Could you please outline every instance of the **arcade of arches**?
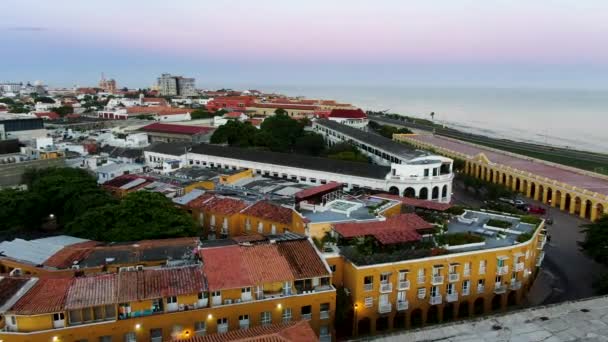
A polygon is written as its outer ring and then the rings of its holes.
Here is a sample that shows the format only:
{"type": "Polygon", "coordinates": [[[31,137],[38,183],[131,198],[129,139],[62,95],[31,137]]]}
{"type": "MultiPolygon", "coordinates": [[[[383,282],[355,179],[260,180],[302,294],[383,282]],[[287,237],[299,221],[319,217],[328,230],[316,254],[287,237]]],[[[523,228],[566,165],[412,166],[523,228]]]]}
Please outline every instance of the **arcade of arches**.
{"type": "Polygon", "coordinates": [[[579,216],[582,218],[594,221],[601,216],[608,213],[608,201],[604,196],[588,191],[575,188],[567,184],[532,175],[521,175],[508,168],[498,164],[491,165],[485,156],[480,155],[475,158],[466,162],[464,173],[486,181],[503,185],[530,198],[579,216]]]}

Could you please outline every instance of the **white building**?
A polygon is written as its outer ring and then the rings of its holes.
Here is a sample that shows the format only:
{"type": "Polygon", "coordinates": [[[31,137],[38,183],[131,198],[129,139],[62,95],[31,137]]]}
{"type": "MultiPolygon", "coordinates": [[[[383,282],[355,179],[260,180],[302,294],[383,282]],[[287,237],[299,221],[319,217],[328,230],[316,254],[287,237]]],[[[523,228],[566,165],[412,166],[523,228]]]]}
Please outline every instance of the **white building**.
{"type": "Polygon", "coordinates": [[[61,107],[61,103],[57,101],[53,102],[55,103],[50,103],[36,102],[35,107],[35,112],[46,112],[50,111],[54,108],[61,107]]]}
{"type": "Polygon", "coordinates": [[[130,163],[108,163],[108,164],[98,167],[94,170],[97,177],[97,183],[102,184],[121,175],[135,173],[140,173],[144,171],[144,167],[140,164],[130,163]]]}
{"type": "Polygon", "coordinates": [[[170,74],[166,73],[160,76],[157,80],[157,84],[159,91],[162,96],[196,96],[195,82],[195,78],[187,78],[180,76],[174,76],[170,74]]]}
{"type": "Polygon", "coordinates": [[[347,189],[364,189],[388,192],[405,196],[412,196],[442,202],[450,202],[451,198],[453,176],[451,159],[433,155],[422,155],[406,164],[393,163],[389,166],[385,166],[290,154],[234,148],[215,145],[201,144],[189,148],[187,144],[175,143],[155,145],[143,153],[147,165],[153,168],[162,168],[166,161],[180,161],[176,168],[184,166],[209,167],[218,167],[232,169],[252,169],[257,174],[266,176],[286,179],[312,185],[325,184],[332,181],[345,184],[347,189]]]}
{"type": "Polygon", "coordinates": [[[328,116],[326,118],[332,121],[352,127],[357,129],[366,130],[369,122],[367,115],[360,109],[332,109],[328,116]]]}

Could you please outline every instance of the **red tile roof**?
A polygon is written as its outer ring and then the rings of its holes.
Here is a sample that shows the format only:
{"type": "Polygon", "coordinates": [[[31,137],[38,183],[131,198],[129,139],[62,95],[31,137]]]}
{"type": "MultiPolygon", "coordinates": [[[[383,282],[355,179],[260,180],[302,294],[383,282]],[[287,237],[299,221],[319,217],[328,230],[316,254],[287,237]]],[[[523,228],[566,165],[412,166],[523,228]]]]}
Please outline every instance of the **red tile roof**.
{"type": "Polygon", "coordinates": [[[319,194],[329,192],[333,190],[336,190],[341,188],[343,184],[335,182],[329,182],[329,183],[318,186],[305,189],[296,193],[295,196],[296,199],[300,200],[319,194]]]}
{"type": "Polygon", "coordinates": [[[65,308],[69,310],[83,308],[106,305],[116,303],[117,295],[117,274],[103,274],[103,275],[84,277],[79,277],[75,278],[68,292],[65,303],[65,308]]]}
{"type": "Polygon", "coordinates": [[[273,243],[265,242],[217,247],[204,248],[199,251],[203,264],[203,271],[206,277],[210,291],[248,287],[270,282],[276,282],[325,276],[329,276],[329,272],[316,250],[306,238],[301,240],[279,241],[273,243]]]}
{"type": "Polygon", "coordinates": [[[102,184],[104,187],[115,188],[119,188],[137,179],[143,179],[147,181],[143,183],[134,188],[130,188],[129,190],[135,190],[139,188],[143,187],[155,181],[155,179],[151,177],[144,176],[133,174],[125,174],[112,179],[102,184]]]}
{"type": "Polygon", "coordinates": [[[265,326],[257,326],[247,329],[232,330],[225,333],[219,333],[202,336],[195,336],[191,338],[178,341],[183,342],[228,342],[233,341],[278,342],[318,342],[319,340],[314,331],[311,327],[308,321],[294,321],[287,323],[283,323],[265,326]]]}
{"type": "Polygon", "coordinates": [[[75,261],[79,261],[83,259],[90,254],[94,247],[99,245],[101,243],[94,241],[87,241],[78,243],[64,247],[59,251],[53,255],[44,262],[44,266],[57,268],[62,269],[71,267],[75,261]]]}
{"type": "Polygon", "coordinates": [[[367,116],[365,112],[364,112],[360,109],[332,109],[330,114],[329,115],[330,118],[347,118],[358,119],[367,118],[367,116]]]}
{"type": "Polygon", "coordinates": [[[135,301],[188,294],[195,294],[199,292],[206,291],[205,283],[201,267],[197,265],[192,266],[161,269],[148,269],[141,271],[134,271],[122,272],[118,274],[118,285],[117,298],[118,302],[124,302],[135,301]]]}
{"type": "Polygon", "coordinates": [[[373,196],[399,201],[408,206],[438,211],[443,211],[447,210],[453,206],[449,203],[442,203],[434,201],[428,200],[405,197],[389,194],[376,194],[373,196]]]}
{"type": "Polygon", "coordinates": [[[292,223],[293,213],[292,209],[288,208],[265,201],[260,201],[242,211],[243,214],[270,221],[289,225],[292,223]]]}
{"type": "Polygon", "coordinates": [[[260,241],[264,241],[268,240],[266,237],[260,234],[252,234],[248,235],[243,235],[237,236],[230,238],[234,241],[238,243],[253,242],[260,241]]]}
{"type": "Polygon", "coordinates": [[[167,101],[163,98],[148,98],[144,97],[143,99],[143,103],[160,103],[160,106],[168,106],[167,101]]]}
{"type": "Polygon", "coordinates": [[[10,277],[0,278],[0,307],[6,303],[10,299],[29,281],[29,278],[10,277]]]}
{"type": "Polygon", "coordinates": [[[211,127],[195,126],[185,125],[167,124],[161,123],[152,123],[152,124],[139,128],[140,131],[149,132],[180,134],[192,135],[199,134],[206,134],[214,129],[211,127]]]}
{"type": "Polygon", "coordinates": [[[51,120],[57,120],[61,118],[62,117],[58,114],[54,112],[38,112],[34,114],[36,115],[35,116],[39,118],[47,118],[51,120]]]}
{"type": "Polygon", "coordinates": [[[415,214],[403,214],[390,217],[384,221],[362,222],[339,223],[334,225],[333,229],[344,238],[351,238],[365,236],[374,236],[381,244],[390,244],[419,241],[421,237],[417,230],[429,229],[433,227],[430,223],[426,222],[422,218],[415,214]]]}
{"type": "Polygon", "coordinates": [[[315,105],[293,104],[287,104],[265,103],[254,103],[256,104],[252,104],[248,107],[259,108],[282,109],[289,110],[287,109],[296,110],[306,110],[313,111],[319,108],[315,105]]]}
{"type": "Polygon", "coordinates": [[[200,210],[214,214],[223,215],[227,216],[237,214],[242,210],[247,207],[247,203],[241,200],[227,197],[214,197],[207,201],[202,201],[193,203],[194,201],[189,202],[188,206],[192,208],[197,208],[200,210]]]}
{"type": "Polygon", "coordinates": [[[177,108],[161,106],[135,106],[126,108],[128,114],[153,114],[164,115],[183,114],[192,112],[192,109],[182,108],[177,108]]]}
{"type": "Polygon", "coordinates": [[[229,118],[240,118],[243,113],[241,112],[230,112],[225,114],[224,113],[224,117],[229,118]]]}
{"type": "Polygon", "coordinates": [[[214,195],[209,193],[205,193],[188,202],[185,206],[189,208],[199,208],[206,202],[215,197],[214,196],[214,195]]]}
{"type": "Polygon", "coordinates": [[[38,280],[36,284],[22,297],[16,302],[10,310],[11,313],[22,315],[33,315],[58,312],[63,311],[65,300],[69,289],[74,278],[43,278],[38,280]]]}

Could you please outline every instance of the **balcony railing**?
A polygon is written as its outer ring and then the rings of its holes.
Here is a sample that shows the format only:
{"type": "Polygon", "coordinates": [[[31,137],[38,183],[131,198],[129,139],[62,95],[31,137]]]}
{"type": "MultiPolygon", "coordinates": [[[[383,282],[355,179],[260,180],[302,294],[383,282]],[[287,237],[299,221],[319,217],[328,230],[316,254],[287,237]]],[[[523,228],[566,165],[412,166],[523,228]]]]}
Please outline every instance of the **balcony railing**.
{"type": "Polygon", "coordinates": [[[536,264],[537,267],[540,267],[544,258],[545,254],[542,251],[538,257],[536,264]]]}
{"type": "Polygon", "coordinates": [[[229,235],[229,230],[226,228],[222,228],[220,232],[220,234],[225,235],[229,235]]]}
{"type": "Polygon", "coordinates": [[[328,319],[330,316],[330,311],[320,311],[320,319],[328,319]]]}
{"type": "Polygon", "coordinates": [[[433,276],[431,282],[432,285],[438,285],[443,284],[444,280],[444,277],[440,275],[435,275],[437,276],[433,276]]]}
{"type": "Polygon", "coordinates": [[[449,302],[454,302],[458,301],[458,293],[456,292],[452,292],[454,293],[450,293],[446,294],[446,301],[449,302]]]}
{"type": "Polygon", "coordinates": [[[507,266],[500,266],[502,267],[497,267],[497,274],[500,275],[504,275],[508,274],[509,270],[509,267],[507,266]]]}
{"type": "Polygon", "coordinates": [[[510,289],[513,290],[518,290],[520,289],[522,285],[521,281],[516,280],[512,280],[510,283],[510,289]]]}
{"type": "Polygon", "coordinates": [[[494,289],[494,293],[497,294],[502,294],[506,292],[507,288],[506,286],[501,283],[496,283],[494,289]]]}
{"type": "Polygon", "coordinates": [[[389,303],[385,304],[379,304],[378,308],[378,312],[382,314],[386,313],[390,313],[392,310],[392,305],[389,303]]]}
{"type": "Polygon", "coordinates": [[[433,297],[430,297],[430,304],[433,305],[438,305],[442,303],[442,296],[438,295],[433,297]]]}
{"type": "Polygon", "coordinates": [[[516,263],[514,267],[516,272],[519,272],[524,270],[524,266],[525,267],[523,262],[518,262],[520,263],[516,263]]]}
{"type": "Polygon", "coordinates": [[[405,280],[403,281],[399,281],[398,288],[400,290],[409,290],[410,288],[410,282],[409,280],[405,280]]]}
{"type": "Polygon", "coordinates": [[[302,313],[301,315],[301,319],[306,320],[311,320],[312,318],[312,313],[308,313],[306,314],[302,313]]]}
{"type": "Polygon", "coordinates": [[[373,287],[373,283],[367,283],[369,284],[364,284],[364,291],[372,291],[373,287]]]}
{"type": "Polygon", "coordinates": [[[467,288],[463,288],[462,291],[462,296],[468,296],[470,293],[470,289],[468,286],[467,288]]]}
{"type": "Polygon", "coordinates": [[[484,275],[486,272],[486,267],[479,267],[478,273],[480,274],[478,275],[484,275]]]}
{"type": "Polygon", "coordinates": [[[383,293],[387,293],[392,292],[392,283],[381,283],[380,286],[380,292],[383,293]]]}
{"type": "Polygon", "coordinates": [[[249,320],[241,320],[243,321],[239,321],[239,328],[242,329],[248,329],[249,327],[249,320]]]}
{"type": "Polygon", "coordinates": [[[397,301],[397,310],[399,311],[403,311],[407,310],[409,306],[409,302],[407,300],[405,301],[397,301]]]}
{"type": "Polygon", "coordinates": [[[319,340],[321,342],[331,342],[332,340],[331,334],[322,334],[324,335],[320,335],[319,340]]]}
{"type": "Polygon", "coordinates": [[[459,274],[457,273],[450,273],[448,277],[449,282],[457,282],[459,279],[459,274]]]}
{"type": "Polygon", "coordinates": [[[465,268],[463,271],[463,276],[465,277],[469,277],[471,273],[471,269],[470,268],[468,269],[465,268]]]}
{"type": "Polygon", "coordinates": [[[478,294],[483,293],[484,293],[485,289],[485,286],[483,285],[478,285],[477,288],[477,292],[478,294]]]}
{"type": "Polygon", "coordinates": [[[228,331],[228,325],[227,323],[225,324],[218,324],[217,327],[217,332],[220,333],[224,333],[228,331]]]}
{"type": "Polygon", "coordinates": [[[424,284],[426,280],[425,278],[427,277],[423,276],[420,276],[418,277],[417,278],[417,283],[420,284],[424,284]]]}

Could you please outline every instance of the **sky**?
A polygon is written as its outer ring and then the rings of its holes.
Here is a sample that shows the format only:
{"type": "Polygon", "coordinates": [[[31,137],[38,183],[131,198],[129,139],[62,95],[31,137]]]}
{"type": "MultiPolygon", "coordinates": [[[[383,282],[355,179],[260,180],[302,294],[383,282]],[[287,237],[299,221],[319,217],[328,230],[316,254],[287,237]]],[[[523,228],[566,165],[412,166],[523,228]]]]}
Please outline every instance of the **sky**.
{"type": "Polygon", "coordinates": [[[149,87],[161,72],[196,77],[198,87],[245,85],[359,85],[367,86],[400,85],[589,88],[608,89],[608,0],[360,0],[252,1],[230,0],[215,1],[203,0],[3,0],[0,15],[0,81],[28,81],[41,80],[52,86],[93,85],[99,80],[101,72],[116,79],[120,86],[149,87]]]}

